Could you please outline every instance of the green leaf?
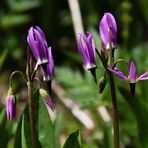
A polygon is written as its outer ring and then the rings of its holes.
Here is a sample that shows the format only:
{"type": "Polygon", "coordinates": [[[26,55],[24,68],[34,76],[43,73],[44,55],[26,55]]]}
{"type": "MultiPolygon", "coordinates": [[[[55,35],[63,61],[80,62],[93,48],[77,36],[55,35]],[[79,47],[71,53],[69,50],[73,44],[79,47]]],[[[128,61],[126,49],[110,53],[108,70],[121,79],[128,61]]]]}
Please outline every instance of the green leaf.
{"type": "Polygon", "coordinates": [[[36,119],[36,124],[38,132],[38,139],[40,143],[41,147],[45,148],[47,147],[51,148],[55,148],[54,145],[54,137],[52,123],[51,119],[46,106],[43,101],[44,97],[43,99],[39,94],[39,91],[37,91],[34,95],[35,102],[33,103],[35,103],[36,119]]]}
{"type": "Polygon", "coordinates": [[[76,131],[70,134],[70,136],[69,136],[64,144],[63,148],[81,148],[80,142],[79,141],[79,137],[78,139],[79,135],[79,130],[76,131]]]}
{"type": "Polygon", "coordinates": [[[7,145],[9,138],[8,132],[6,128],[7,119],[6,118],[6,111],[7,110],[3,109],[0,114],[0,134],[1,136],[0,141],[0,145],[4,147],[7,147],[7,145]]]}
{"type": "Polygon", "coordinates": [[[4,49],[1,54],[0,57],[0,70],[2,69],[2,65],[3,66],[8,54],[8,50],[6,49],[4,49]]]}
{"type": "Polygon", "coordinates": [[[1,19],[1,25],[0,23],[1,26],[0,27],[5,28],[9,28],[23,24],[28,23],[31,19],[32,18],[28,15],[22,14],[17,14],[15,15],[7,15],[1,19]]]}
{"type": "MultiPolygon", "coordinates": [[[[39,91],[36,91],[33,96],[34,103],[33,101],[34,106],[36,125],[36,127],[38,135],[38,141],[37,139],[38,148],[42,147],[43,148],[49,147],[50,148],[55,148],[54,145],[54,139],[52,123],[46,106],[43,101],[43,98],[39,95],[39,91]]],[[[30,148],[32,147],[31,136],[30,125],[29,120],[29,116],[28,105],[27,105],[24,111],[22,118],[22,127],[21,132],[22,148],[30,148]]]]}
{"type": "Polygon", "coordinates": [[[39,7],[41,5],[40,1],[37,0],[33,1],[28,1],[30,0],[26,1],[27,0],[23,1],[19,1],[21,2],[14,0],[7,0],[7,2],[11,10],[15,12],[22,12],[26,11],[39,7]]]}
{"type": "Polygon", "coordinates": [[[55,147],[53,148],[60,148],[60,135],[62,127],[61,124],[62,126],[63,117],[62,119],[62,114],[58,114],[58,115],[55,120],[54,123],[53,128],[54,126],[54,140],[55,146],[54,144],[55,147]]]}
{"type": "Polygon", "coordinates": [[[17,129],[15,136],[15,140],[14,147],[16,148],[20,148],[21,142],[21,135],[22,121],[22,116],[18,124],[17,129]]]}
{"type": "Polygon", "coordinates": [[[22,117],[22,126],[21,133],[22,143],[21,141],[22,145],[22,148],[31,148],[32,144],[31,140],[31,136],[30,132],[31,134],[30,127],[29,118],[28,105],[27,105],[25,109],[24,113],[22,117]]]}

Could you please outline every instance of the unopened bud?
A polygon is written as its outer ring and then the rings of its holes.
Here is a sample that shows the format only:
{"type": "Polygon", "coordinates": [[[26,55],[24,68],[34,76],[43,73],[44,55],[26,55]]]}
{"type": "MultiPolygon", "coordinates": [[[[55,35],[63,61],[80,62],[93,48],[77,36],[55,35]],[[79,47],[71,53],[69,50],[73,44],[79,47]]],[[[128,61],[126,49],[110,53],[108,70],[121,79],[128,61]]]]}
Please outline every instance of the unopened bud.
{"type": "Polygon", "coordinates": [[[41,88],[39,91],[40,95],[44,98],[46,103],[49,108],[53,111],[55,110],[55,106],[50,97],[45,89],[41,88]]]}
{"type": "Polygon", "coordinates": [[[8,94],[6,98],[6,109],[7,119],[11,121],[14,119],[15,121],[16,117],[16,98],[13,94],[12,87],[10,87],[8,91],[8,94]]]}
{"type": "Polygon", "coordinates": [[[106,80],[105,76],[102,76],[99,82],[99,93],[101,94],[103,92],[106,85],[106,80]]]}

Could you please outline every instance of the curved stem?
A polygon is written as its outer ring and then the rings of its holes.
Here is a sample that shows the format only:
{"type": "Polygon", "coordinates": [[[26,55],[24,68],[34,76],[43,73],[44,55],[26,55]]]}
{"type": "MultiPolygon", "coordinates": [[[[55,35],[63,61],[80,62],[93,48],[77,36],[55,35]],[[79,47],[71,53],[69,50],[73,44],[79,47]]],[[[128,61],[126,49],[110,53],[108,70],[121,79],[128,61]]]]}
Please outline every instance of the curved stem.
{"type": "Polygon", "coordinates": [[[27,83],[27,81],[23,73],[24,72],[19,71],[15,71],[11,73],[13,74],[10,75],[9,82],[10,86],[12,86],[12,80],[15,74],[21,74],[21,76],[22,76],[24,81],[27,83]]]}
{"type": "Polygon", "coordinates": [[[129,66],[128,62],[123,59],[117,59],[119,60],[115,61],[112,68],[113,68],[117,65],[116,64],[123,62],[121,63],[125,63],[129,68],[129,66]]]}

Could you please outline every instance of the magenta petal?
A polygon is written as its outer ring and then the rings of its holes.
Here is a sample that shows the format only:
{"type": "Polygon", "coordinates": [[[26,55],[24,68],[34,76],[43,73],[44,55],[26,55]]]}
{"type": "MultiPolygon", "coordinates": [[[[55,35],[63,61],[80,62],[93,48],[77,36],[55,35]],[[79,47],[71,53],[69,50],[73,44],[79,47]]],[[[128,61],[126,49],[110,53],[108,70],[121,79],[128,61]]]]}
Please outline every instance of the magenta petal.
{"type": "Polygon", "coordinates": [[[15,96],[11,95],[13,96],[7,96],[6,101],[6,107],[7,119],[11,121],[14,119],[15,121],[16,117],[16,105],[15,96]]]}
{"type": "Polygon", "coordinates": [[[54,77],[54,62],[52,54],[51,47],[49,47],[47,51],[48,61],[48,63],[43,65],[42,66],[42,73],[44,81],[48,81],[53,79],[54,77]]]}
{"type": "Polygon", "coordinates": [[[46,103],[49,108],[53,111],[55,110],[55,106],[52,101],[51,98],[48,97],[46,100],[46,103]]]}
{"type": "Polygon", "coordinates": [[[134,62],[132,61],[130,65],[129,72],[129,77],[130,81],[134,81],[133,80],[135,81],[136,79],[136,68],[134,62]]]}
{"type": "Polygon", "coordinates": [[[148,72],[143,73],[145,74],[140,75],[137,79],[138,80],[148,80],[148,72]]]}
{"type": "Polygon", "coordinates": [[[116,48],[117,40],[117,26],[114,16],[110,13],[105,13],[100,22],[99,31],[100,29],[100,35],[102,40],[105,45],[106,49],[107,49],[111,48],[109,46],[110,43],[109,42],[109,36],[108,29],[110,29],[110,35],[111,43],[113,48],[116,48]]]}
{"type": "Polygon", "coordinates": [[[39,64],[41,60],[40,57],[38,49],[36,43],[33,32],[33,27],[31,27],[28,32],[27,41],[33,54],[35,58],[38,62],[39,64]]]}
{"type": "Polygon", "coordinates": [[[39,32],[44,39],[45,41],[46,39],[44,32],[42,30],[39,26],[36,26],[37,31],[39,32]]]}
{"type": "Polygon", "coordinates": [[[78,42],[78,49],[79,53],[81,56],[85,65],[87,65],[89,62],[88,56],[88,52],[86,51],[85,47],[82,42],[83,42],[82,39],[82,34],[80,34],[78,42]]]}
{"type": "Polygon", "coordinates": [[[44,37],[43,39],[41,35],[35,28],[34,30],[34,34],[36,38],[38,50],[40,55],[40,57],[42,61],[42,63],[47,63],[48,62],[47,55],[47,47],[48,49],[47,44],[45,44],[46,40],[45,42],[44,37]]]}
{"type": "Polygon", "coordinates": [[[95,68],[96,66],[96,53],[94,41],[92,36],[89,32],[88,35],[88,36],[85,34],[80,33],[79,39],[78,42],[78,50],[82,58],[86,68],[87,69],[95,68]]]}
{"type": "Polygon", "coordinates": [[[42,30],[40,29],[42,28],[36,27],[36,29],[35,29],[32,27],[31,27],[28,32],[27,40],[28,44],[29,45],[36,60],[38,65],[40,65],[44,64],[48,62],[47,57],[47,48],[48,48],[46,39],[44,34],[42,30]]]}
{"type": "Polygon", "coordinates": [[[109,71],[113,73],[117,76],[124,81],[128,81],[128,79],[121,71],[116,68],[113,69],[109,68],[108,69],[109,71]]]}

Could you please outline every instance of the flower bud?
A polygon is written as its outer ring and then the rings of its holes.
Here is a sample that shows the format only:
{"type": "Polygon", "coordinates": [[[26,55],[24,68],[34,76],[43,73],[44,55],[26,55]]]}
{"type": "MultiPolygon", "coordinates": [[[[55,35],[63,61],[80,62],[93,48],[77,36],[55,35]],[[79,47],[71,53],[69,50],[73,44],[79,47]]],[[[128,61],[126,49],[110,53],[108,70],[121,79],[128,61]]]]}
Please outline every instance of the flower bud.
{"type": "Polygon", "coordinates": [[[45,89],[41,88],[39,91],[40,95],[44,98],[46,103],[49,108],[53,111],[55,110],[55,107],[50,97],[45,89]]]}
{"type": "Polygon", "coordinates": [[[7,120],[13,121],[12,120],[14,119],[15,121],[16,117],[16,98],[13,94],[12,88],[10,87],[8,91],[8,94],[6,98],[6,108],[7,120]]]}
{"type": "Polygon", "coordinates": [[[80,33],[78,43],[78,48],[79,54],[80,54],[82,58],[86,69],[88,70],[96,68],[96,52],[95,45],[93,37],[90,33],[86,34],[84,34],[80,33]]]}
{"type": "Polygon", "coordinates": [[[43,31],[37,26],[35,28],[31,27],[28,32],[27,40],[28,44],[29,45],[32,52],[37,62],[37,65],[41,65],[47,63],[48,63],[47,54],[47,49],[48,47],[46,39],[43,31]]]}
{"type": "Polygon", "coordinates": [[[101,94],[103,92],[106,85],[106,80],[105,76],[102,76],[99,82],[99,93],[101,94]]]}
{"type": "Polygon", "coordinates": [[[110,49],[110,44],[114,50],[115,47],[116,49],[117,43],[117,26],[114,16],[110,13],[105,13],[100,22],[99,31],[100,29],[100,35],[102,40],[105,45],[106,49],[110,49]]]}

